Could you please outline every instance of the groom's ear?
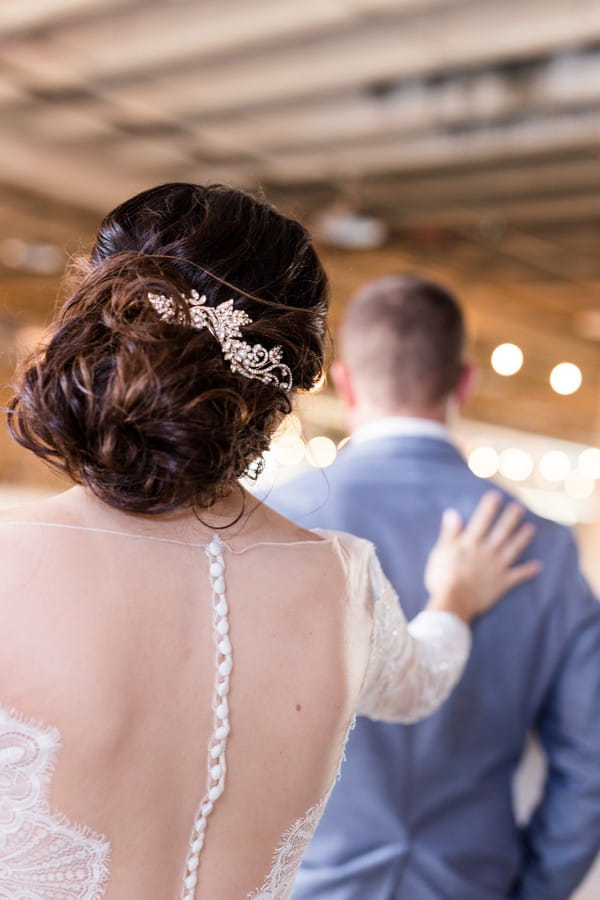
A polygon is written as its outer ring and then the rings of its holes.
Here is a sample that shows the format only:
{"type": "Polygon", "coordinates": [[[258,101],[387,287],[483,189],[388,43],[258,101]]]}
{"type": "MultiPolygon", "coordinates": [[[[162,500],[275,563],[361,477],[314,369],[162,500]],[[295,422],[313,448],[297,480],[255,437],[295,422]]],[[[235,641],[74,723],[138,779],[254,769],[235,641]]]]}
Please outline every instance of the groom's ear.
{"type": "Polygon", "coordinates": [[[459,383],[456,390],[456,395],[458,399],[459,408],[463,408],[471,398],[477,386],[480,375],[479,369],[471,363],[463,363],[459,383]]]}
{"type": "Polygon", "coordinates": [[[331,366],[330,373],[331,379],[338,396],[347,409],[353,409],[356,405],[356,396],[351,372],[342,360],[336,359],[331,366]]]}

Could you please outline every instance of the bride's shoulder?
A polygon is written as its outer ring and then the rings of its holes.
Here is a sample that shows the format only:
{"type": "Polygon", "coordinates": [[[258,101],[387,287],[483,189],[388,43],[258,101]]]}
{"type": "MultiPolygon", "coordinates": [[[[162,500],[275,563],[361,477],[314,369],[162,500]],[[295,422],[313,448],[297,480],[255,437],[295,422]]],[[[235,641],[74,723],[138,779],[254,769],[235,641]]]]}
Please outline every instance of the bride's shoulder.
{"type": "Polygon", "coordinates": [[[0,600],[2,604],[26,582],[29,584],[39,572],[43,562],[47,562],[49,553],[53,554],[57,544],[58,531],[40,527],[48,522],[62,521],[60,497],[49,497],[13,507],[0,509],[0,573],[1,579],[0,600]]]}
{"type": "Polygon", "coordinates": [[[369,556],[373,551],[373,546],[371,542],[350,533],[338,530],[316,528],[312,529],[307,529],[283,516],[271,508],[263,507],[266,517],[273,535],[276,535],[278,541],[302,545],[325,545],[337,552],[342,551],[343,555],[355,558],[369,556]]]}
{"type": "Polygon", "coordinates": [[[22,504],[0,508],[0,527],[10,531],[11,526],[15,526],[30,523],[35,523],[53,520],[62,509],[64,503],[62,494],[43,496],[22,504]]]}
{"type": "Polygon", "coordinates": [[[317,598],[326,594],[343,596],[345,592],[344,586],[347,579],[346,553],[340,545],[339,534],[332,532],[306,529],[266,507],[262,510],[264,517],[250,533],[246,532],[243,539],[245,548],[252,548],[258,554],[255,559],[262,557],[268,564],[269,575],[272,582],[279,580],[292,601],[300,594],[305,598],[312,597],[317,598]]]}
{"type": "Polygon", "coordinates": [[[21,545],[36,538],[34,533],[27,526],[43,521],[43,514],[39,503],[30,503],[28,504],[0,509],[0,558],[21,545]]]}
{"type": "Polygon", "coordinates": [[[284,516],[265,504],[260,505],[260,519],[259,526],[260,532],[256,532],[256,537],[260,533],[261,539],[267,542],[296,545],[324,544],[328,539],[328,533],[307,529],[284,516]]]}
{"type": "Polygon", "coordinates": [[[330,579],[335,578],[336,570],[342,583],[355,585],[363,581],[372,568],[375,555],[373,544],[369,541],[344,531],[325,529],[306,530],[270,509],[265,509],[272,533],[277,535],[277,543],[288,544],[295,548],[299,563],[304,566],[303,579],[322,578],[323,572],[327,572],[330,579]]]}
{"type": "Polygon", "coordinates": [[[335,546],[347,569],[353,572],[357,570],[366,570],[371,566],[375,551],[374,545],[370,541],[345,531],[318,529],[314,533],[329,541],[335,546]]]}
{"type": "Polygon", "coordinates": [[[335,542],[348,553],[356,557],[368,556],[375,550],[371,541],[345,531],[326,529],[315,529],[312,533],[318,535],[325,539],[335,542]]]}

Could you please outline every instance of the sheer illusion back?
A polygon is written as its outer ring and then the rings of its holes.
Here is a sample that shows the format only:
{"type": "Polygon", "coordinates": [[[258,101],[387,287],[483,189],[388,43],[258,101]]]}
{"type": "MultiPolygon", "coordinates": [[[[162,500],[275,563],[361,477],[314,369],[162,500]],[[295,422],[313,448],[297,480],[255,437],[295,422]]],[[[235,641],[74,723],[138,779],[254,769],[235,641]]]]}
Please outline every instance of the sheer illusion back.
{"type": "Polygon", "coordinates": [[[395,594],[382,574],[370,545],[348,535],[293,533],[290,541],[205,536],[199,541],[93,527],[74,521],[0,521],[0,558],[7,574],[0,601],[6,635],[0,670],[0,897],[131,900],[151,897],[232,900],[283,900],[291,895],[295,873],[337,775],[346,737],[356,712],[407,722],[435,709],[453,685],[468,654],[468,630],[450,614],[425,613],[407,627],[395,594]]]}

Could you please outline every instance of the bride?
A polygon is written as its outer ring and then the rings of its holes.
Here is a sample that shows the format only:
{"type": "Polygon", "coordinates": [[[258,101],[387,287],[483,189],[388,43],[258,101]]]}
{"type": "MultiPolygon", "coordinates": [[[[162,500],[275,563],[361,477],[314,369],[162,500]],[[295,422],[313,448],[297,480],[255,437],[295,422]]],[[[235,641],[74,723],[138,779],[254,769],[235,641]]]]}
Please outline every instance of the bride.
{"type": "Polygon", "coordinates": [[[369,544],[346,534],[305,532],[244,493],[237,480],[256,465],[297,390],[308,390],[322,374],[328,283],[308,235],[300,225],[239,190],[171,183],[145,192],[122,204],[104,220],[86,267],[56,318],[43,348],[22,367],[9,409],[9,427],[16,441],[68,476],[75,486],[54,498],[3,513],[0,522],[2,651],[0,664],[0,898],[36,900],[172,900],[259,900],[289,898],[300,857],[317,824],[342,760],[344,744],[356,714],[407,722],[429,714],[442,702],[459,678],[469,652],[469,623],[513,586],[535,575],[536,564],[514,565],[532,535],[514,505],[501,510],[498,495],[488,493],[465,529],[455,513],[447,513],[427,571],[428,608],[408,625],[369,544]]]}

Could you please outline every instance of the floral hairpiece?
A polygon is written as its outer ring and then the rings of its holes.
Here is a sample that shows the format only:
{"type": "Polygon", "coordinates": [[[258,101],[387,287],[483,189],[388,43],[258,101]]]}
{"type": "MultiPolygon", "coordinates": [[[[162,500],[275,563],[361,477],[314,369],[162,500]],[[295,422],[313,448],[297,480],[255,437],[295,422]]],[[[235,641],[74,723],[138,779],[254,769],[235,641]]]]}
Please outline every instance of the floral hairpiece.
{"type": "MultiPolygon", "coordinates": [[[[206,296],[193,289],[189,296],[181,295],[188,309],[192,327],[198,330],[207,329],[220,344],[224,357],[229,363],[232,372],[236,372],[250,379],[256,379],[266,383],[276,384],[286,391],[290,391],[293,385],[291,369],[282,360],[283,354],[282,347],[278,345],[269,350],[258,343],[252,345],[242,340],[241,326],[253,324],[253,319],[244,311],[234,309],[234,300],[230,299],[214,307],[206,306],[206,296]]],[[[149,292],[146,299],[164,322],[175,324],[187,325],[187,318],[173,298],[165,295],[149,292]]]]}

